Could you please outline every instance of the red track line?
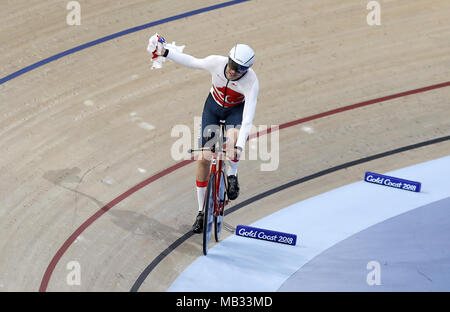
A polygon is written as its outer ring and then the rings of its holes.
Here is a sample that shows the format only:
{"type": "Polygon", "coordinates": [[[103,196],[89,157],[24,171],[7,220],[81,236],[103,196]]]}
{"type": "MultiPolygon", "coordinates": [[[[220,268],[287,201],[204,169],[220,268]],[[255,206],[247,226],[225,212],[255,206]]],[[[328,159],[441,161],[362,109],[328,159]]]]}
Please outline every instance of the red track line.
{"type": "MultiPolygon", "coordinates": [[[[313,120],[325,117],[331,115],[373,104],[382,102],[397,98],[404,97],[410,95],[445,87],[450,86],[450,81],[443,83],[421,88],[399,93],[379,98],[366,101],[343,107],[332,110],[314,115],[300,119],[285,123],[279,126],[279,130],[290,127],[313,120]]],[[[272,128],[268,129],[249,136],[249,140],[272,132],[272,128]]],[[[275,127],[274,131],[278,130],[275,127]]]]}
{"type": "Polygon", "coordinates": [[[183,161],[168,168],[142,182],[127,191],[107,204],[88,219],[69,237],[57,252],[48,266],[43,278],[41,284],[39,291],[41,292],[45,292],[47,288],[50,278],[57,264],[62,257],[65,252],[71,245],[81,234],[83,231],[109,210],[128,197],[149,184],[194,161],[193,159],[183,161]]]}
{"type": "MultiPolygon", "coordinates": [[[[68,238],[60,248],[52,259],[45,272],[39,289],[40,292],[45,292],[52,274],[57,264],[64,254],[81,233],[105,213],[122,201],[141,189],[153,182],[167,175],[176,170],[194,162],[194,159],[189,159],[178,163],[145,180],[127,191],[107,204],[88,219],[68,238]]],[[[410,95],[450,86],[450,81],[443,83],[399,93],[371,100],[366,101],[343,107],[318,114],[307,117],[282,124],[277,128],[270,128],[268,129],[249,136],[248,140],[279,130],[294,126],[306,122],[342,112],[385,101],[410,95]]]]}

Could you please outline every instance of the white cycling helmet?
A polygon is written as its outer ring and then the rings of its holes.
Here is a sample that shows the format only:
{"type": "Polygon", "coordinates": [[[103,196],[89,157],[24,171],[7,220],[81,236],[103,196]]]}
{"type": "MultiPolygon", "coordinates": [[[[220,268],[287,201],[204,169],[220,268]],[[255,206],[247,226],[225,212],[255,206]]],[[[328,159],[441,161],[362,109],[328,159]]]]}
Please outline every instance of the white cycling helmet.
{"type": "Polygon", "coordinates": [[[252,48],[247,45],[243,44],[238,44],[232,48],[229,54],[229,60],[230,58],[229,64],[230,68],[239,72],[244,72],[248,70],[254,63],[255,58],[255,54],[252,48]]]}

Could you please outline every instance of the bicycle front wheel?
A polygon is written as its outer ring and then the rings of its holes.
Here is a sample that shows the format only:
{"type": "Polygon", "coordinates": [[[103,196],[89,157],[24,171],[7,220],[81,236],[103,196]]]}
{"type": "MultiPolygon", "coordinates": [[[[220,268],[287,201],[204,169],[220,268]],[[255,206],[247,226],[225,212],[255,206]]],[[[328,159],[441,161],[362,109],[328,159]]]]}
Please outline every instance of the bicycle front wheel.
{"type": "Polygon", "coordinates": [[[226,188],[225,180],[225,176],[224,172],[220,172],[219,175],[220,182],[219,187],[218,202],[220,213],[216,216],[215,214],[214,217],[214,228],[215,240],[217,243],[220,239],[221,232],[222,228],[222,224],[225,207],[226,198],[225,197],[225,186],[226,188]]]}
{"type": "Polygon", "coordinates": [[[211,237],[211,233],[213,225],[214,206],[215,188],[215,174],[211,174],[209,180],[205,196],[206,195],[204,203],[204,207],[203,212],[204,210],[203,239],[203,254],[207,256],[210,241],[211,237]]]}

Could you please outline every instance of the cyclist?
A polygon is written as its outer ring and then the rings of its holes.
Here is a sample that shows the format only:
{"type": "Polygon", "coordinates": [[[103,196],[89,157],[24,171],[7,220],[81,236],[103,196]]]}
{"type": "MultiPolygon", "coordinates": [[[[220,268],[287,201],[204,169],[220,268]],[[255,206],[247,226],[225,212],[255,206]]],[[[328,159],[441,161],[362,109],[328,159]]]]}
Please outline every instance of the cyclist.
{"type": "MultiPolygon", "coordinates": [[[[162,56],[179,64],[192,68],[207,70],[212,75],[212,86],[205,103],[202,115],[202,148],[207,144],[208,129],[212,126],[218,126],[220,120],[226,120],[226,152],[229,164],[226,171],[228,186],[227,192],[230,200],[235,200],[239,194],[239,187],[237,171],[240,155],[244,148],[253,122],[259,89],[259,83],[255,72],[251,68],[255,60],[255,54],[250,46],[243,44],[237,44],[231,50],[228,57],[216,55],[211,55],[203,59],[199,59],[187,54],[183,53],[164,45],[160,46],[155,52],[156,56],[162,56]]],[[[203,204],[207,186],[210,167],[210,153],[203,152],[197,163],[196,185],[198,204],[198,214],[192,228],[194,233],[201,233],[203,229],[203,204]]],[[[210,137],[215,137],[213,132],[210,137]]]]}

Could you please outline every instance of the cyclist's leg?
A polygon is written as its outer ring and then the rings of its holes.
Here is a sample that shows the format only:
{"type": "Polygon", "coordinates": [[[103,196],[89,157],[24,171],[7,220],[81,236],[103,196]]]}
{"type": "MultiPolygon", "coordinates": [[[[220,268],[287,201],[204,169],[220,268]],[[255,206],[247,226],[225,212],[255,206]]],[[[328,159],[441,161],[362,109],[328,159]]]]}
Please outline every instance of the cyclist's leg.
{"type": "Polygon", "coordinates": [[[242,117],[244,105],[243,104],[236,107],[231,108],[226,119],[226,129],[227,127],[226,136],[226,146],[227,158],[229,162],[228,165],[227,176],[233,175],[236,176],[237,174],[237,169],[239,164],[239,160],[234,158],[234,148],[237,141],[239,135],[239,131],[242,121],[242,117]]]}
{"type": "MultiPolygon", "coordinates": [[[[196,185],[198,204],[198,215],[192,229],[194,233],[201,233],[203,230],[203,205],[205,198],[205,194],[207,189],[210,167],[211,152],[207,151],[201,153],[197,162],[196,185]]],[[[201,147],[206,147],[211,146],[214,140],[208,141],[210,137],[215,135],[220,118],[220,107],[214,100],[211,94],[209,94],[204,106],[202,117],[201,140],[201,147]]]]}
{"type": "MultiPolygon", "coordinates": [[[[213,130],[214,125],[218,125],[220,117],[218,113],[218,106],[213,99],[211,94],[209,94],[204,106],[202,117],[201,140],[201,147],[209,146],[213,142],[208,142],[208,129],[210,129],[211,131],[210,135],[214,136],[215,132],[213,130]]],[[[197,169],[196,180],[197,188],[198,208],[200,212],[203,207],[204,198],[206,190],[209,175],[210,167],[210,162],[211,154],[208,150],[207,152],[201,152],[199,156],[197,163],[197,169]]]]}
{"type": "Polygon", "coordinates": [[[238,138],[239,133],[239,129],[241,125],[242,121],[242,117],[244,105],[243,104],[236,107],[231,108],[226,119],[227,130],[226,137],[226,145],[228,162],[227,177],[228,187],[227,194],[228,192],[228,197],[232,200],[236,199],[239,195],[239,185],[237,175],[237,171],[239,163],[239,159],[235,159],[235,153],[234,148],[238,138]]]}
{"type": "Polygon", "coordinates": [[[239,159],[235,159],[235,152],[234,147],[237,141],[239,133],[239,129],[237,128],[230,128],[227,130],[226,137],[226,142],[227,142],[226,146],[226,150],[228,162],[227,172],[227,176],[232,175],[237,175],[237,171],[239,162],[239,159]]]}

